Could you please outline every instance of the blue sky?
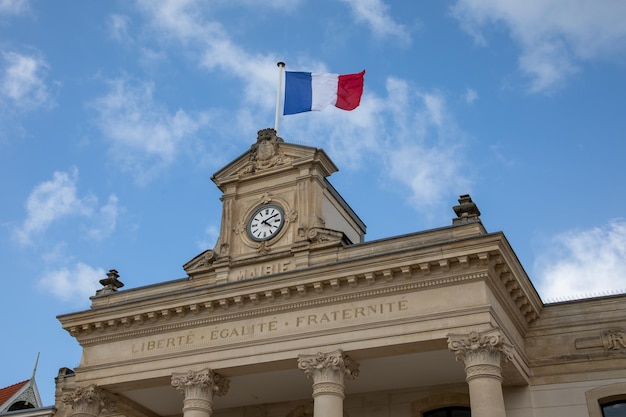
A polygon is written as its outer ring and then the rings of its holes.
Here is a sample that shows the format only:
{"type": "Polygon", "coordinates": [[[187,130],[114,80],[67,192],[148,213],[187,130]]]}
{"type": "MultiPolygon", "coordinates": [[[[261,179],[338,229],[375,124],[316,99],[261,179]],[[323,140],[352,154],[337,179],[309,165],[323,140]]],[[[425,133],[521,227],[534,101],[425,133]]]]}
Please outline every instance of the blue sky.
{"type": "Polygon", "coordinates": [[[287,63],[286,70],[343,73],[367,71],[361,106],[350,113],[333,108],[280,118],[279,135],[286,141],[324,149],[341,170],[329,179],[367,225],[366,241],[450,225],[458,195],[469,193],[478,205],[487,231],[504,231],[543,300],[564,300],[625,291],[626,287],[626,203],[624,161],[626,154],[626,3],[619,1],[563,0],[464,0],[436,1],[346,0],[86,1],[0,0],[0,264],[2,268],[3,360],[0,387],[29,378],[38,352],[42,352],[36,377],[45,405],[53,405],[54,379],[60,367],[77,367],[81,348],[61,327],[55,316],[89,308],[89,300],[110,268],[117,269],[127,289],[185,277],[182,265],[215,243],[221,215],[220,193],[209,177],[254,144],[257,131],[274,125],[279,60],[287,63]]]}

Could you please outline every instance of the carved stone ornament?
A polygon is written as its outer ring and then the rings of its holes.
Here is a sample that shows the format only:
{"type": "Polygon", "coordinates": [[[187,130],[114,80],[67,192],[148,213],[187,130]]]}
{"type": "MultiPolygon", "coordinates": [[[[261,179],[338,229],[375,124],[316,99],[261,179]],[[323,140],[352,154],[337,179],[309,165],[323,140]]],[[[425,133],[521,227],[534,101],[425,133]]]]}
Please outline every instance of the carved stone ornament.
{"type": "Polygon", "coordinates": [[[621,352],[626,353],[626,332],[621,328],[613,328],[602,331],[599,336],[593,337],[584,337],[575,339],[575,347],[578,349],[582,349],[603,348],[606,352],[617,353],[621,352]]]}
{"type": "Polygon", "coordinates": [[[313,397],[322,394],[329,394],[339,396],[343,398],[344,378],[355,379],[359,373],[359,364],[346,355],[340,350],[328,353],[319,352],[313,355],[300,355],[298,359],[298,368],[303,371],[307,377],[313,380],[313,397]]]}
{"type": "Polygon", "coordinates": [[[210,249],[203,252],[184,265],[183,266],[184,270],[189,274],[209,269],[217,258],[217,254],[214,250],[210,250],[210,249]]]}
{"type": "Polygon", "coordinates": [[[306,229],[306,237],[310,242],[315,243],[334,241],[341,241],[343,237],[343,233],[329,229],[316,227],[306,229]]]}
{"type": "Polygon", "coordinates": [[[172,374],[171,385],[177,389],[183,391],[186,398],[201,398],[205,396],[205,390],[210,390],[211,392],[221,396],[227,393],[229,388],[229,380],[208,368],[198,371],[189,370],[188,372],[172,374]]]}
{"type": "Polygon", "coordinates": [[[512,360],[511,352],[512,346],[506,343],[503,335],[498,330],[494,329],[482,333],[472,332],[466,335],[448,335],[448,348],[455,353],[457,361],[462,361],[465,365],[467,380],[480,376],[488,376],[501,379],[501,360],[512,360]]]}
{"type": "Polygon", "coordinates": [[[601,336],[603,343],[603,347],[608,351],[618,351],[626,349],[626,334],[623,329],[610,329],[603,332],[601,336]]]}
{"type": "Polygon", "coordinates": [[[268,128],[258,131],[257,142],[251,146],[250,159],[248,163],[241,173],[251,173],[256,171],[273,167],[288,162],[289,158],[284,156],[280,149],[279,144],[284,142],[282,138],[278,137],[275,130],[271,128],[268,128]]]}
{"type": "Polygon", "coordinates": [[[101,411],[115,411],[115,397],[110,393],[102,389],[95,385],[90,385],[86,387],[79,387],[72,391],[63,394],[61,400],[64,404],[70,406],[73,411],[72,415],[79,415],[98,416],[101,411]]]}

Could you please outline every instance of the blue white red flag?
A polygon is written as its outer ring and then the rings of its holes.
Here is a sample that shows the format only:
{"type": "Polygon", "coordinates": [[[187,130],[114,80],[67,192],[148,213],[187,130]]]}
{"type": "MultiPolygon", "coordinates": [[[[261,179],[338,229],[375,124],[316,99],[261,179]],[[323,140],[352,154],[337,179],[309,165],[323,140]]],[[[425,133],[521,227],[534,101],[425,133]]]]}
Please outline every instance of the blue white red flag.
{"type": "Polygon", "coordinates": [[[363,90],[365,69],[361,73],[343,75],[322,73],[298,72],[287,71],[285,81],[284,115],[293,114],[310,111],[318,111],[330,105],[345,110],[352,110],[359,106],[363,90]]]}

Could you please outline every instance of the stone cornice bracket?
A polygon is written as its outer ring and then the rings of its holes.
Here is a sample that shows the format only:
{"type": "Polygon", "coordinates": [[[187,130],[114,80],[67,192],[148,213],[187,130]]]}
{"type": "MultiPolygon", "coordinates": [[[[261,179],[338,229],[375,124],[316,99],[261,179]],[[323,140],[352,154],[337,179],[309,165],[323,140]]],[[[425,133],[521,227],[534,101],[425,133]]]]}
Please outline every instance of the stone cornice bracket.
{"type": "Polygon", "coordinates": [[[84,387],[79,387],[69,392],[64,393],[61,398],[62,403],[72,408],[72,416],[83,416],[85,417],[98,416],[101,411],[115,411],[116,399],[114,395],[94,384],[84,387]]]}
{"type": "Polygon", "coordinates": [[[194,410],[198,410],[206,412],[210,415],[212,411],[213,398],[214,394],[220,396],[226,394],[229,388],[229,380],[208,368],[197,371],[189,370],[188,372],[178,373],[172,373],[171,385],[183,393],[185,397],[184,402],[183,412],[194,410]]]}
{"type": "Polygon", "coordinates": [[[298,362],[298,368],[304,372],[307,377],[313,379],[313,398],[322,394],[329,394],[338,396],[344,399],[344,378],[353,379],[357,378],[359,373],[359,364],[343,353],[342,349],[327,353],[318,352],[312,355],[299,355],[298,362]]]}
{"type": "Polygon", "coordinates": [[[466,378],[468,382],[472,379],[478,377],[491,377],[501,381],[501,361],[512,360],[511,352],[513,347],[505,341],[504,337],[497,328],[480,333],[474,332],[465,335],[453,334],[448,335],[448,349],[455,353],[457,361],[461,361],[465,364],[466,378]]]}

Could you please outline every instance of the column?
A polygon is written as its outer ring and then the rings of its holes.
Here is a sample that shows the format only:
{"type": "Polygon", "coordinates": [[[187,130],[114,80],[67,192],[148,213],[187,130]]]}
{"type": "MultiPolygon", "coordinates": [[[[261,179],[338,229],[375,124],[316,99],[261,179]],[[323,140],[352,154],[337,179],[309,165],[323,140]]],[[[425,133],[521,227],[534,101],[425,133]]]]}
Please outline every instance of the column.
{"type": "Polygon", "coordinates": [[[461,361],[465,364],[466,380],[469,386],[470,403],[472,417],[506,417],[502,388],[501,361],[511,359],[510,353],[511,347],[498,330],[494,329],[482,333],[472,332],[467,335],[448,335],[448,348],[455,353],[456,359],[461,361]]]}
{"type": "Polygon", "coordinates": [[[340,350],[325,354],[321,352],[313,355],[300,355],[298,359],[298,366],[307,376],[313,380],[313,394],[314,404],[313,417],[343,417],[344,382],[344,378],[355,379],[358,375],[358,370],[359,364],[352,360],[340,350]]]}
{"type": "Polygon", "coordinates": [[[115,397],[111,394],[95,385],[90,385],[86,387],[79,387],[72,391],[63,394],[61,401],[72,408],[71,417],[98,417],[101,411],[115,411],[115,397]]]}
{"type": "Polygon", "coordinates": [[[202,370],[196,371],[191,370],[184,373],[172,373],[171,385],[184,393],[183,410],[183,417],[211,417],[214,394],[223,396],[228,391],[229,385],[229,380],[214,372],[211,369],[207,368],[202,370]]]}

